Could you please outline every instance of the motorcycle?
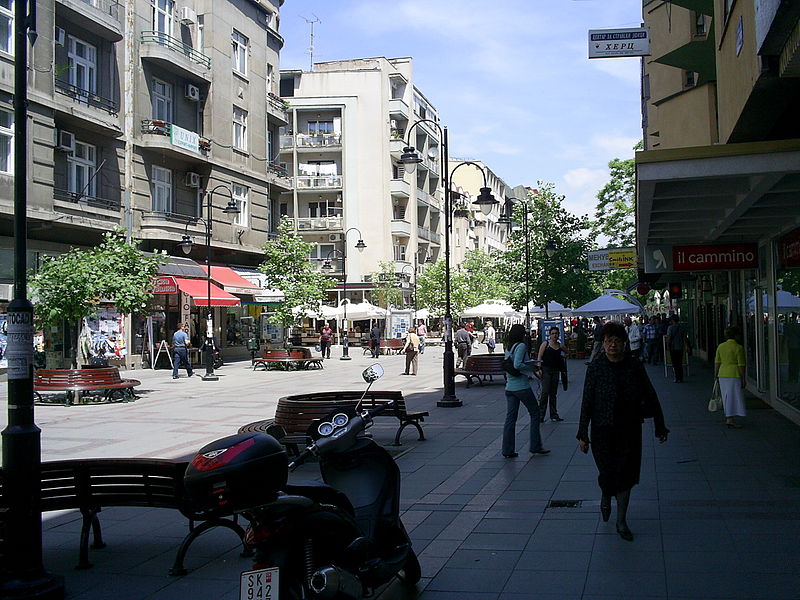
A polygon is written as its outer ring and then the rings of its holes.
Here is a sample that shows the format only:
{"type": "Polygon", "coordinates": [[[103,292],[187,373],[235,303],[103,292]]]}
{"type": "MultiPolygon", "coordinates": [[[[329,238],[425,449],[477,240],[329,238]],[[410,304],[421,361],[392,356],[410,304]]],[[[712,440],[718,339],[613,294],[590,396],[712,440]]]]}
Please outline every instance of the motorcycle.
{"type": "MultiPolygon", "coordinates": [[[[254,568],[241,574],[239,597],[256,600],[296,600],[319,599],[359,600],[372,595],[376,589],[397,579],[409,586],[415,586],[421,576],[421,567],[399,515],[400,472],[390,454],[365,434],[375,416],[391,405],[361,411],[360,402],[350,410],[336,410],[309,429],[310,445],[291,462],[279,442],[269,435],[260,433],[241,434],[221,439],[202,448],[187,468],[184,484],[193,502],[206,509],[240,513],[250,521],[246,541],[255,551],[254,568]],[[323,482],[288,483],[288,470],[293,471],[313,456],[317,457],[323,482]]],[[[381,365],[372,365],[361,374],[369,387],[384,374],[381,365]]]]}

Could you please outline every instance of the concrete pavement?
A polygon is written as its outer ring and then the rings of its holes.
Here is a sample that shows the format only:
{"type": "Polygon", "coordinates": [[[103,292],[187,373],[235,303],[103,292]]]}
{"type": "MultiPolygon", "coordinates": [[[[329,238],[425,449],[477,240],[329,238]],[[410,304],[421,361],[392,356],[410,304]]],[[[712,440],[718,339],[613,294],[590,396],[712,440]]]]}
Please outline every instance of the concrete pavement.
{"type": "MultiPolygon", "coordinates": [[[[502,459],[499,448],[506,403],[500,383],[466,389],[460,377],[456,387],[462,408],[440,408],[442,371],[441,348],[428,348],[421,358],[418,377],[403,377],[403,356],[380,358],[387,374],[374,388],[403,390],[410,409],[431,411],[423,426],[427,440],[420,443],[411,428],[404,433],[403,450],[396,458],[403,474],[402,511],[424,571],[416,595],[423,600],[485,600],[639,598],[750,598],[769,599],[800,598],[800,460],[800,429],[761,403],[753,402],[743,430],[725,429],[721,414],[706,411],[712,371],[693,365],[686,384],[673,384],[658,367],[648,367],[661,399],[671,436],[667,445],[654,444],[651,422],[645,424],[642,483],[633,490],[629,520],[636,541],[627,543],[616,535],[613,523],[600,520],[596,471],[591,457],[578,452],[575,437],[584,369],[583,361],[570,361],[570,390],[559,392],[559,411],[565,422],[542,424],[541,431],[550,455],[531,457],[526,446],[528,416],[520,416],[517,435],[518,459],[502,459]]],[[[234,433],[241,424],[273,415],[277,397],[302,390],[364,389],[359,372],[373,361],[354,348],[351,361],[340,361],[335,347],[333,359],[319,372],[251,372],[248,363],[232,363],[219,370],[220,382],[204,382],[197,377],[172,380],[168,371],[129,371],[124,375],[142,379],[139,401],[105,406],[36,407],[36,422],[42,429],[43,460],[76,457],[184,457],[215,438],[234,433]]],[[[236,537],[228,530],[207,532],[194,543],[185,562],[191,573],[178,579],[167,575],[187,522],[174,510],[125,508],[104,510],[100,515],[108,548],[91,551],[92,570],[75,571],[81,515],[73,512],[44,514],[45,568],[65,577],[68,599],[163,599],[228,600],[238,598],[238,574],[249,567],[249,559],[239,558],[236,537]]],[[[377,440],[390,444],[396,424],[381,418],[372,430],[377,440]]],[[[296,472],[296,478],[314,477],[313,463],[296,472]]]]}

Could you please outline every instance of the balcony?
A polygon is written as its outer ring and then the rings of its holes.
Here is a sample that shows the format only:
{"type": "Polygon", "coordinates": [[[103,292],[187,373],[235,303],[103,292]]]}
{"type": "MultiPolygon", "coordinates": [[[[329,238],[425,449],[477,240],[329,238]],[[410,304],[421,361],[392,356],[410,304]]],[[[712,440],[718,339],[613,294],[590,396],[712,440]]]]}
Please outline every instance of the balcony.
{"type": "Polygon", "coordinates": [[[392,179],[389,183],[389,187],[391,196],[401,197],[406,198],[410,198],[411,188],[411,184],[402,179],[392,179]]]}
{"type": "Polygon", "coordinates": [[[182,160],[190,160],[200,163],[207,163],[211,145],[210,141],[196,133],[179,127],[171,123],[161,120],[142,120],[141,125],[141,138],[136,142],[140,147],[153,150],[158,150],[165,155],[182,160]]]}
{"type": "Polygon", "coordinates": [[[325,176],[295,176],[295,188],[299,191],[308,190],[331,189],[341,189],[342,187],[343,179],[341,175],[329,175],[325,176]]]}
{"type": "Polygon", "coordinates": [[[267,163],[267,174],[272,184],[284,188],[284,190],[288,191],[292,189],[292,179],[285,167],[271,162],[267,163]]]}
{"type": "Polygon", "coordinates": [[[392,118],[399,118],[408,121],[410,112],[408,104],[400,98],[394,98],[389,100],[389,113],[392,118]]]}
{"type": "Polygon", "coordinates": [[[343,219],[339,216],[330,216],[326,217],[319,217],[297,218],[294,219],[296,230],[309,232],[312,231],[316,232],[323,231],[341,231],[343,226],[343,219]]]}
{"type": "Polygon", "coordinates": [[[87,195],[60,189],[53,189],[53,198],[56,203],[64,203],[85,209],[92,209],[95,214],[102,215],[105,210],[117,217],[121,207],[119,199],[115,200],[111,199],[87,195]],[[102,213],[96,213],[93,209],[101,209],[102,213]]]}
{"type": "Polygon", "coordinates": [[[324,148],[334,148],[339,149],[341,146],[341,134],[296,134],[295,141],[298,150],[311,149],[317,151],[324,148]]]}
{"type": "Polygon", "coordinates": [[[291,151],[294,147],[294,135],[281,135],[279,141],[279,147],[280,151],[291,151]]]}
{"type": "Polygon", "coordinates": [[[268,115],[272,116],[281,125],[286,125],[289,121],[288,111],[290,106],[278,96],[271,92],[267,96],[267,109],[268,115]]]}
{"type": "Polygon", "coordinates": [[[211,58],[185,44],[181,40],[157,31],[142,31],[140,52],[142,60],[149,60],[157,64],[162,68],[194,82],[211,83],[211,58]]]}
{"type": "Polygon", "coordinates": [[[399,158],[403,151],[406,145],[404,138],[405,130],[399,129],[392,129],[390,133],[389,146],[391,154],[399,158]]]}
{"type": "Polygon", "coordinates": [[[420,239],[439,245],[441,244],[441,235],[426,228],[418,227],[417,230],[417,234],[420,239]]]}
{"type": "Polygon", "coordinates": [[[411,223],[404,219],[393,219],[391,222],[391,231],[392,235],[394,235],[407,238],[411,236],[412,228],[411,223]]]}
{"type": "Polygon", "coordinates": [[[55,10],[57,18],[67,20],[74,23],[79,23],[82,28],[112,43],[121,41],[123,37],[120,17],[124,15],[124,6],[117,0],[57,0],[55,4],[55,10]]]}
{"type": "Polygon", "coordinates": [[[54,108],[59,116],[59,120],[66,128],[73,127],[89,130],[105,135],[115,137],[121,136],[122,132],[117,113],[119,106],[115,101],[63,81],[55,79],[55,87],[54,108]]]}

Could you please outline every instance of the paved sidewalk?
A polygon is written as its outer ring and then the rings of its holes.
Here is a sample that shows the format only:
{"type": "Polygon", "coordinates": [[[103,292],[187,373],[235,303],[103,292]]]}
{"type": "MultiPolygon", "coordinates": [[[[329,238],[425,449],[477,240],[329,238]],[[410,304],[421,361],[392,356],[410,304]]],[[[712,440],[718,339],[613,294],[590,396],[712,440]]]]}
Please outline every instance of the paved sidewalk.
{"type": "MultiPolygon", "coordinates": [[[[599,492],[592,458],[577,451],[575,437],[584,370],[583,361],[570,361],[570,390],[559,392],[559,411],[565,422],[542,424],[542,435],[551,455],[531,457],[526,446],[528,416],[521,415],[517,434],[519,458],[508,460],[499,455],[505,400],[501,384],[466,387],[459,376],[456,387],[462,408],[441,408],[441,348],[427,348],[417,377],[402,377],[403,356],[380,358],[388,374],[373,387],[403,390],[411,409],[431,411],[423,426],[427,440],[419,443],[412,429],[403,434],[404,451],[396,457],[403,474],[402,509],[424,572],[416,595],[423,600],[491,600],[636,598],[703,599],[717,598],[798,599],[800,587],[800,428],[758,402],[753,402],[743,430],[726,429],[721,414],[706,411],[712,371],[693,365],[686,384],[672,384],[657,367],[648,367],[672,431],[668,444],[655,444],[650,421],[645,426],[642,483],[633,490],[629,522],[637,539],[625,543],[599,515],[599,492]],[[576,508],[552,508],[551,501],[579,501],[576,508]]],[[[210,440],[229,434],[246,422],[271,416],[278,397],[301,390],[364,389],[359,372],[373,361],[355,350],[352,361],[339,361],[335,351],[322,372],[252,372],[245,362],[223,366],[219,382],[202,382],[199,378],[172,380],[167,371],[127,372],[142,380],[142,398],[134,403],[104,406],[36,407],[44,460],[83,456],[186,456],[210,440]]],[[[249,559],[239,558],[236,535],[227,530],[208,532],[193,544],[185,562],[191,573],[178,579],[167,575],[187,524],[174,510],[106,509],[100,515],[108,548],[91,551],[92,570],[75,571],[81,517],[77,513],[44,514],[45,567],[65,577],[68,599],[236,600],[239,573],[249,567],[249,559]]],[[[379,441],[390,443],[396,426],[383,418],[372,430],[379,441]]],[[[314,477],[314,465],[307,465],[295,477],[314,477]]],[[[395,586],[382,597],[399,597],[395,586]]]]}

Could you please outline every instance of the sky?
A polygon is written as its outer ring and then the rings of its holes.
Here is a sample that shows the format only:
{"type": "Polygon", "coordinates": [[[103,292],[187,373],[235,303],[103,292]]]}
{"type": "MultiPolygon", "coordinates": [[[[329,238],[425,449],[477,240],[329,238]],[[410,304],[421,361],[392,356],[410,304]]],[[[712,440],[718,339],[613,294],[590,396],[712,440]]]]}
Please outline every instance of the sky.
{"type": "Polygon", "coordinates": [[[641,137],[639,58],[588,59],[588,29],[640,27],[641,23],[641,0],[381,0],[286,0],[281,10],[280,34],[286,39],[281,55],[281,68],[309,70],[310,20],[314,22],[314,62],[367,57],[413,57],[413,82],[439,111],[441,123],[449,128],[450,157],[482,161],[510,186],[523,185],[535,187],[538,181],[553,183],[557,193],[565,196],[564,206],[576,215],[593,214],[597,193],[609,179],[608,162],[614,158],[633,158],[633,147],[641,137]]]}

